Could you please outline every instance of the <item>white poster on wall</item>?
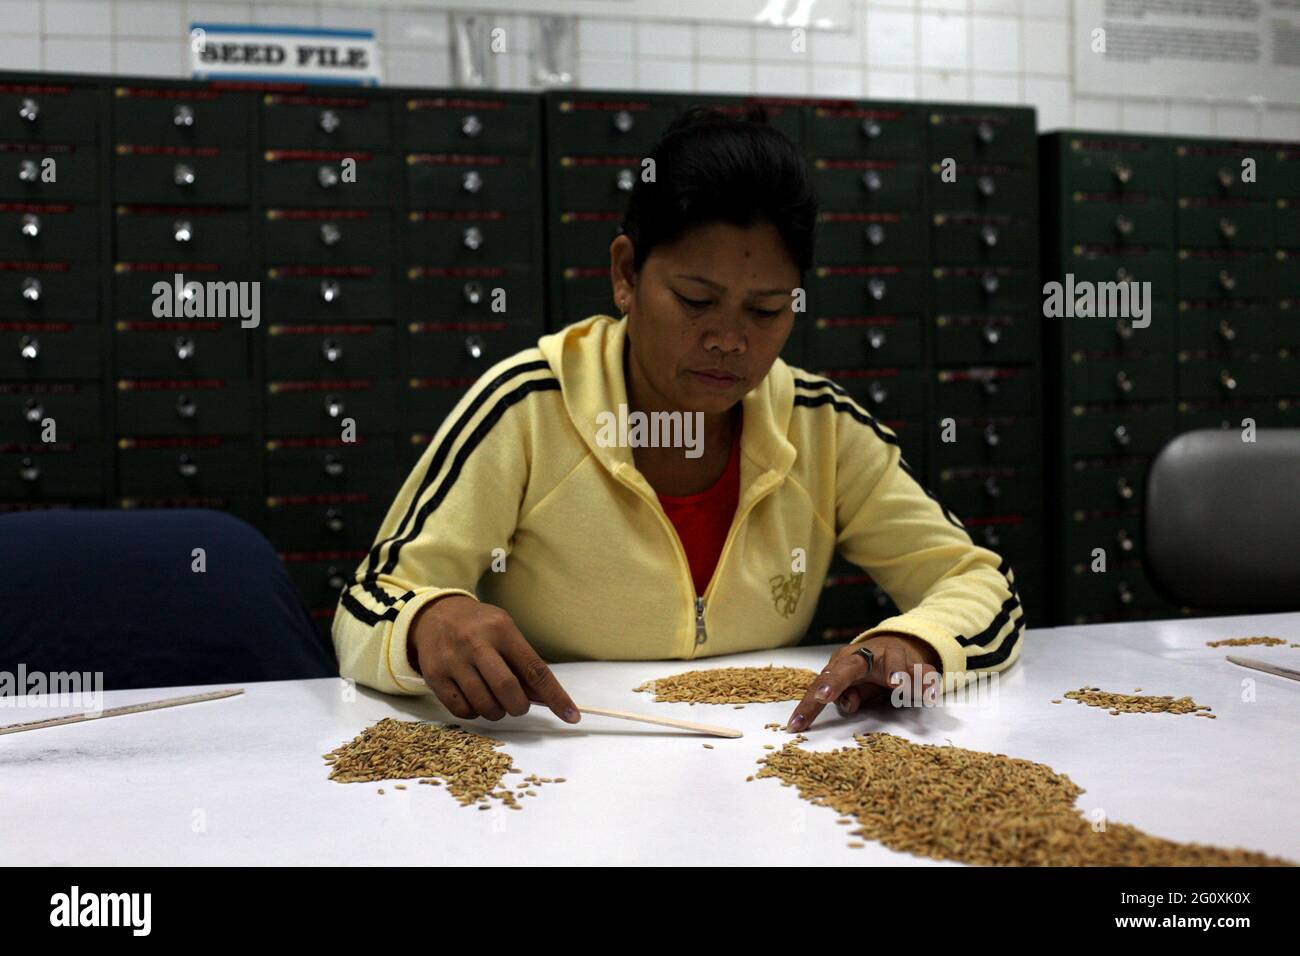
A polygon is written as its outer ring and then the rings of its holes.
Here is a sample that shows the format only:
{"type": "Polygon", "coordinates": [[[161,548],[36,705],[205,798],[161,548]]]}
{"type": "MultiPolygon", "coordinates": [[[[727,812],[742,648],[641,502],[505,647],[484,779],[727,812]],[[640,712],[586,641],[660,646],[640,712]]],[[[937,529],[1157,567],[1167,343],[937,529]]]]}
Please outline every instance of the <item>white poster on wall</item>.
{"type": "Polygon", "coordinates": [[[192,76],[197,79],[282,80],[351,85],[375,85],[381,80],[379,54],[373,31],[195,22],[191,24],[189,43],[192,76]]]}
{"type": "Polygon", "coordinates": [[[1074,0],[1074,72],[1077,92],[1088,94],[1162,97],[1203,100],[1266,101],[1289,105],[1300,103],[1300,0],[1074,0]]]}

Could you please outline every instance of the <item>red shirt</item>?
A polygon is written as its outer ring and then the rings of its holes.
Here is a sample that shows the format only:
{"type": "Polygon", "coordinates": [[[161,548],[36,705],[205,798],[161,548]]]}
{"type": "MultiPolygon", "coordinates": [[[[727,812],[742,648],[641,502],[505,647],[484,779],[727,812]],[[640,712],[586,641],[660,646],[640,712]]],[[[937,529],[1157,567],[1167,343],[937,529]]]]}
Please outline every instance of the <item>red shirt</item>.
{"type": "Polygon", "coordinates": [[[697,595],[704,594],[725,544],[738,503],[740,478],[739,455],[741,425],[737,426],[732,440],[729,458],[722,474],[714,485],[702,492],[686,496],[657,495],[685,548],[697,595]]]}

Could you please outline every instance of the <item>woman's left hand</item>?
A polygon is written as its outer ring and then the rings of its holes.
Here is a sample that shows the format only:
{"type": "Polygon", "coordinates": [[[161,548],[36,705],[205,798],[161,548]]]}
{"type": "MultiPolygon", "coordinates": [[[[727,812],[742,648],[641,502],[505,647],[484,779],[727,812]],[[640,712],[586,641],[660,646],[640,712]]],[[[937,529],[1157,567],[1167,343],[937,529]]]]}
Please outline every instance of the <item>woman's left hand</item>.
{"type": "Polygon", "coordinates": [[[899,633],[881,633],[856,644],[847,645],[835,652],[827,666],[811,683],[803,699],[792,714],[786,729],[795,732],[808,729],[827,704],[834,701],[841,715],[848,716],[857,712],[862,705],[881,698],[896,688],[901,688],[910,699],[920,704],[922,691],[926,694],[926,703],[934,703],[940,681],[938,652],[929,644],[913,636],[899,633]],[[873,665],[868,669],[868,660],[856,651],[865,647],[873,654],[873,665]]]}

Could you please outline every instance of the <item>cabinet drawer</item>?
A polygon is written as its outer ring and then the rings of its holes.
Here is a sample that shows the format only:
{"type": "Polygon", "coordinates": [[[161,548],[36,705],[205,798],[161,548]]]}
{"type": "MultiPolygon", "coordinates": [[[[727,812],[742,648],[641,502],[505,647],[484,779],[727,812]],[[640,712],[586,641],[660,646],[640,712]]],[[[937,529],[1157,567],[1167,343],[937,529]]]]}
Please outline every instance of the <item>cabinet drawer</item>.
{"type": "Polygon", "coordinates": [[[908,264],[925,262],[928,250],[927,224],[920,214],[908,211],[873,213],[820,213],[817,243],[820,263],[828,265],[874,262],[889,264],[908,264]]]}
{"type": "Polygon", "coordinates": [[[407,383],[407,388],[403,397],[406,408],[406,420],[414,427],[423,430],[416,433],[407,435],[401,450],[402,459],[399,466],[409,472],[432,439],[438,428],[477,379],[473,377],[452,380],[441,378],[412,378],[407,383]]]}
{"type": "Polygon", "coordinates": [[[1177,244],[1188,247],[1219,248],[1265,248],[1274,244],[1272,210],[1267,202],[1251,202],[1244,200],[1211,200],[1179,199],[1177,244]]]}
{"type": "Polygon", "coordinates": [[[242,210],[227,210],[216,207],[160,206],[133,206],[124,204],[116,206],[114,220],[116,257],[126,261],[190,261],[232,263],[247,259],[249,251],[249,214],[242,210]]]}
{"type": "Polygon", "coordinates": [[[918,161],[827,159],[818,159],[813,162],[815,187],[824,209],[847,210],[856,208],[884,210],[920,208],[923,203],[922,164],[918,161]]]}
{"type": "MultiPolygon", "coordinates": [[[[511,263],[540,263],[536,256],[536,233],[540,226],[531,213],[492,210],[455,212],[431,211],[415,211],[408,213],[406,224],[406,247],[408,257],[414,261],[436,262],[451,267],[470,267],[511,263]]],[[[563,241],[573,227],[565,226],[560,232],[560,255],[564,261],[583,261],[581,257],[563,241]]],[[[607,257],[610,239],[603,246],[607,257]]]]}
{"type": "Polygon", "coordinates": [[[1215,428],[1240,431],[1246,419],[1252,419],[1258,428],[1295,427],[1294,419],[1288,421],[1284,409],[1288,399],[1252,399],[1242,398],[1224,401],[1219,399],[1200,401],[1180,400],[1178,404],[1178,433],[1199,428],[1215,428]]]}
{"type": "Polygon", "coordinates": [[[931,428],[928,453],[931,468],[940,469],[950,467],[982,465],[1010,465],[1031,466],[1039,461],[1042,442],[1042,423],[1037,417],[1008,415],[984,417],[956,417],[956,441],[942,442],[942,432],[937,428],[931,428]]]}
{"type": "Polygon", "coordinates": [[[166,439],[122,438],[117,441],[117,455],[119,494],[127,496],[156,496],[176,497],[256,493],[261,487],[261,463],[256,442],[252,437],[234,439],[210,437],[197,439],[166,439]]]}
{"type": "Polygon", "coordinates": [[[1136,509],[1129,509],[1116,514],[1084,514],[1082,519],[1072,523],[1066,528],[1063,558],[1067,563],[1089,567],[1093,559],[1092,549],[1101,548],[1105,550],[1108,570],[1106,574],[1096,573],[1096,577],[1107,577],[1123,560],[1140,557],[1141,513],[1136,509]]]}
{"type": "Polygon", "coordinates": [[[1265,252],[1218,251],[1193,249],[1180,249],[1178,253],[1178,290],[1180,298],[1215,300],[1242,298],[1268,298],[1273,290],[1271,257],[1265,252]]]}
{"type": "Polygon", "coordinates": [[[332,614],[338,603],[341,590],[351,585],[356,569],[369,553],[364,547],[352,550],[314,551],[299,551],[283,552],[281,556],[290,577],[309,611],[332,614]]]}
{"type": "Polygon", "coordinates": [[[344,442],[338,438],[274,439],[266,442],[267,486],[271,495],[366,493],[391,500],[400,486],[396,456],[395,440],[391,437],[367,438],[358,436],[356,442],[344,442]]]}
{"type": "Polygon", "coordinates": [[[1032,155],[1036,148],[1036,134],[1034,112],[1030,109],[991,110],[979,107],[939,107],[929,111],[929,156],[933,161],[944,158],[1013,161],[1032,155]]]}
{"type": "Polygon", "coordinates": [[[250,373],[250,357],[254,333],[252,329],[242,329],[237,322],[209,320],[118,320],[115,324],[115,371],[126,378],[246,378],[250,373]]]}
{"type": "MultiPolygon", "coordinates": [[[[407,305],[418,315],[436,315],[444,321],[509,319],[513,324],[527,324],[540,330],[541,324],[535,306],[539,292],[540,277],[524,267],[486,267],[479,269],[466,269],[414,266],[407,270],[407,305]]],[[[605,265],[605,289],[609,290],[608,269],[605,265]]]]}
{"type": "Polygon", "coordinates": [[[100,444],[50,443],[0,443],[0,499],[47,501],[54,498],[95,497],[102,494],[102,453],[100,444]]]}
{"type": "Polygon", "coordinates": [[[276,319],[306,319],[332,322],[348,322],[356,320],[387,320],[393,317],[392,289],[387,268],[365,266],[341,267],[276,266],[268,269],[262,291],[267,314],[276,319]]]}
{"type": "Polygon", "coordinates": [[[1111,512],[1141,507],[1150,459],[1145,457],[1125,456],[1126,457],[1077,458],[1069,462],[1063,476],[1065,500],[1077,516],[1087,512],[1111,512]]]}
{"type": "Polygon", "coordinates": [[[302,380],[316,378],[390,378],[396,375],[396,355],[393,342],[393,331],[390,326],[368,323],[333,325],[276,323],[268,327],[266,345],[266,362],[267,376],[273,379],[302,380]]]}
{"type": "MultiPolygon", "coordinates": [[[[1277,358],[1271,354],[1250,353],[1227,356],[1206,356],[1199,354],[1180,354],[1177,370],[1178,376],[1178,395],[1179,399],[1226,401],[1239,398],[1265,398],[1279,393],[1285,385],[1277,379],[1279,370],[1277,358]]],[[[1291,389],[1296,388],[1296,382],[1290,382],[1291,389]]]]}
{"type": "Polygon", "coordinates": [[[1300,293],[1300,248],[1294,249],[1277,249],[1275,253],[1275,281],[1274,288],[1279,295],[1286,297],[1293,296],[1300,293]]]}
{"type": "Polygon", "coordinates": [[[842,105],[814,107],[809,118],[809,151],[817,157],[852,157],[904,158],[919,155],[925,149],[926,131],[923,111],[915,106],[847,102],[842,105]]]}
{"type": "MultiPolygon", "coordinates": [[[[1041,547],[1042,541],[1037,518],[1027,519],[1025,515],[1018,514],[964,515],[955,511],[961,518],[972,541],[976,546],[992,550],[1014,567],[1018,565],[1029,568],[1036,567],[1041,564],[1041,547]]],[[[949,501],[948,508],[953,510],[949,501]]]]}
{"type": "Polygon", "coordinates": [[[1275,347],[1275,326],[1272,309],[1249,303],[1233,303],[1237,308],[1207,309],[1185,309],[1179,312],[1177,319],[1177,349],[1188,352],[1239,353],[1272,351],[1275,347]]]}
{"type": "Polygon", "coordinates": [[[1043,507],[1043,488],[1041,472],[1036,468],[960,466],[942,469],[937,476],[934,489],[937,497],[955,514],[962,517],[965,524],[965,516],[993,515],[1010,513],[1039,514],[1043,507]]]}
{"type": "Polygon", "coordinates": [[[816,368],[837,365],[878,367],[883,366],[909,366],[921,364],[924,355],[921,319],[917,317],[877,316],[873,317],[819,317],[812,322],[805,340],[807,361],[816,368]]]}
{"type": "Polygon", "coordinates": [[[1039,349],[1041,320],[1038,316],[1004,313],[970,315],[942,313],[934,317],[934,362],[941,364],[1036,361],[1040,353],[1039,349]]]}
{"type": "Polygon", "coordinates": [[[100,441],[103,431],[100,389],[98,385],[79,383],[16,383],[0,382],[0,442],[40,443],[46,438],[64,442],[100,441]],[[52,419],[54,431],[49,434],[46,423],[52,419]]]}
{"type": "Polygon", "coordinates": [[[49,203],[0,202],[0,259],[31,259],[94,260],[99,256],[99,235],[97,211],[94,206],[49,203]]]}
{"type": "Polygon", "coordinates": [[[676,114],[675,104],[666,98],[638,97],[611,99],[557,97],[550,100],[550,111],[547,118],[548,135],[560,151],[567,154],[616,154],[645,156],[676,114]]]}
{"type": "Polygon", "coordinates": [[[150,497],[117,497],[112,503],[123,509],[190,509],[199,508],[223,511],[259,528],[263,525],[263,507],[261,498],[251,495],[207,495],[203,496],[150,497]]]}
{"type": "MultiPolygon", "coordinates": [[[[1274,234],[1277,245],[1291,248],[1300,247],[1300,198],[1289,198],[1276,200],[1276,210],[1274,216],[1274,234]]],[[[1300,192],[1299,186],[1296,192],[1300,192]]]]}
{"type": "Polygon", "coordinates": [[[409,97],[400,104],[404,127],[403,143],[413,149],[434,151],[465,152],[525,151],[538,137],[539,116],[537,103],[534,99],[519,100],[486,96],[453,96],[409,97]]]}
{"type": "Polygon", "coordinates": [[[933,418],[963,415],[992,415],[1012,413],[1033,413],[1041,404],[1038,376],[1033,368],[986,366],[974,366],[960,369],[941,369],[934,372],[931,412],[933,418]]]}
{"type": "Polygon", "coordinates": [[[614,303],[609,274],[609,267],[607,263],[603,268],[567,268],[563,270],[558,280],[554,280],[559,289],[557,311],[559,324],[567,324],[595,314],[620,315],[614,303]]]}
{"type": "Polygon", "coordinates": [[[32,321],[94,322],[98,319],[99,279],[94,264],[87,262],[36,262],[0,262],[0,318],[14,318],[32,321]]]}
{"type": "Polygon", "coordinates": [[[385,148],[391,143],[390,101],[386,98],[359,96],[333,96],[314,94],[265,94],[261,101],[262,142],[269,147],[320,149],[385,148]]]}
{"type": "Polygon", "coordinates": [[[815,269],[813,284],[810,294],[810,303],[818,314],[904,314],[921,312],[925,309],[928,299],[924,269],[917,267],[893,266],[822,266],[815,269]]]}
{"type": "Polygon", "coordinates": [[[298,206],[323,207],[390,206],[398,188],[396,157],[365,151],[343,151],[296,149],[280,149],[264,151],[258,170],[260,194],[268,201],[298,206]],[[356,168],[350,172],[352,162],[356,168]]]}
{"type": "Polygon", "coordinates": [[[1120,248],[1132,246],[1149,247],[1169,247],[1175,244],[1175,210],[1173,204],[1164,197],[1145,195],[1132,196],[1091,194],[1076,192],[1072,197],[1068,238],[1078,243],[1110,245],[1120,248]]]}
{"type": "Polygon", "coordinates": [[[1134,328],[1135,317],[1117,316],[1108,304],[1106,317],[1077,317],[1054,321],[1064,321],[1066,330],[1064,345],[1072,351],[1112,353],[1121,358],[1128,353],[1143,353],[1171,355],[1177,346],[1176,330],[1181,320],[1178,310],[1172,302],[1157,300],[1147,304],[1149,322],[1148,326],[1134,328]]]}
{"type": "Polygon", "coordinates": [[[1066,260],[1069,270],[1077,280],[1095,283],[1128,282],[1150,282],[1152,295],[1157,299],[1174,300],[1176,291],[1177,261],[1175,248],[1138,245],[1093,245],[1078,243],[1072,246],[1066,260]]]}
{"type": "Polygon", "coordinates": [[[351,551],[368,548],[387,511],[391,501],[362,493],[332,495],[298,495],[270,496],[266,500],[264,532],[278,550],[295,552],[304,551],[351,551]]]}
{"type": "Polygon", "coordinates": [[[1039,254],[1036,222],[1027,218],[1002,215],[960,214],[935,214],[932,218],[932,240],[934,261],[946,263],[995,263],[1010,262],[1037,263],[1039,254]]]}
{"type": "Polygon", "coordinates": [[[101,374],[102,330],[98,325],[90,324],[13,322],[0,320],[0,379],[33,380],[57,378],[80,379],[96,379],[101,374]]]}
{"type": "Polygon", "coordinates": [[[220,91],[202,87],[139,87],[119,86],[114,91],[113,135],[116,143],[123,144],[188,147],[203,146],[219,146],[236,150],[246,147],[249,141],[251,98],[249,94],[235,91],[220,91]]]}
{"type": "Polygon", "coordinates": [[[478,376],[500,360],[536,344],[539,332],[530,326],[486,320],[463,322],[426,322],[410,323],[407,344],[410,372],[414,377],[451,378],[478,376]]]}
{"type": "Polygon", "coordinates": [[[641,170],[640,157],[598,157],[565,156],[560,159],[558,169],[554,170],[551,188],[558,199],[558,213],[605,211],[622,213],[641,170]]]}
{"type": "Polygon", "coordinates": [[[1177,192],[1174,172],[1175,158],[1172,144],[1164,141],[1099,134],[1095,136],[1078,136],[1062,137],[1062,185],[1066,190],[1150,197],[1155,196],[1173,197],[1177,192]]]}
{"type": "Polygon", "coordinates": [[[115,315],[132,318],[150,316],[158,318],[217,319],[239,325],[245,322],[260,321],[266,310],[265,289],[250,284],[257,276],[246,263],[218,264],[186,262],[158,262],[153,260],[144,262],[114,262],[113,289],[113,307],[115,315]]]}
{"type": "Polygon", "coordinates": [[[1031,310],[1036,314],[1041,314],[1038,302],[1037,267],[953,265],[933,268],[930,295],[935,307],[946,310],[976,312],[983,311],[998,312],[1020,308],[1031,310]]]}
{"type": "Polygon", "coordinates": [[[135,437],[202,435],[226,436],[248,434],[256,431],[254,386],[251,381],[204,379],[169,379],[165,380],[119,379],[116,384],[116,408],[119,433],[135,437]]]}
{"type": "Polygon", "coordinates": [[[412,207],[448,210],[476,209],[527,210],[535,207],[534,195],[538,172],[536,164],[529,158],[492,155],[409,154],[406,158],[406,173],[409,201],[412,207]]]}
{"type": "Polygon", "coordinates": [[[1184,197],[1230,197],[1262,200],[1267,198],[1276,186],[1275,167],[1275,154],[1267,149],[1264,144],[1235,144],[1223,142],[1198,143],[1177,146],[1177,182],[1180,195],[1184,197]],[[1247,182],[1243,180],[1244,168],[1242,162],[1249,158],[1255,162],[1255,181],[1247,182]]]}
{"type": "Polygon", "coordinates": [[[386,263],[392,260],[391,214],[387,209],[316,210],[277,209],[266,209],[264,228],[266,254],[274,260],[289,263],[332,265],[353,265],[386,263]]]}
{"type": "Polygon", "coordinates": [[[1150,401],[1171,397],[1175,394],[1176,370],[1172,356],[1164,354],[1116,358],[1090,355],[1081,351],[1071,353],[1070,383],[1067,400],[1078,402],[1150,401]]]}
{"type": "Polygon", "coordinates": [[[860,405],[874,417],[881,419],[916,415],[924,407],[925,391],[923,379],[911,369],[889,368],[857,369],[840,367],[826,368],[814,368],[814,372],[837,383],[860,405]]]}
{"type": "Polygon", "coordinates": [[[1086,616],[1089,620],[1125,618],[1142,618],[1148,616],[1168,617],[1169,605],[1157,593],[1148,580],[1140,564],[1135,563],[1115,568],[1115,554],[1110,550],[1107,573],[1094,573],[1090,571],[1090,555],[1086,554],[1066,580],[1064,599],[1064,612],[1073,618],[1086,616]]]}
{"type": "Polygon", "coordinates": [[[1175,405],[1171,402],[1134,402],[1121,404],[1075,405],[1071,407],[1065,439],[1068,453],[1076,455],[1148,455],[1156,453],[1174,432],[1176,425],[1175,405]]]}
{"type": "Polygon", "coordinates": [[[0,82],[0,141],[17,141],[94,143],[99,135],[99,120],[102,96],[98,89],[82,89],[59,84],[39,82],[24,83],[0,82]]]}
{"type": "Polygon", "coordinates": [[[120,203],[223,204],[247,204],[249,200],[247,154],[221,150],[214,147],[163,147],[118,145],[114,161],[114,199],[120,203]]]}
{"type": "Polygon", "coordinates": [[[936,161],[929,165],[930,202],[933,209],[945,212],[998,213],[1018,213],[1036,216],[1038,201],[1036,176],[1033,167],[1000,163],[957,162],[955,169],[955,179],[949,183],[942,178],[943,166],[936,161]]]}
{"type": "Polygon", "coordinates": [[[74,146],[61,144],[8,144],[0,143],[0,199],[31,201],[94,201],[96,197],[98,168],[95,147],[91,145],[74,146]]]}
{"type": "Polygon", "coordinates": [[[273,437],[312,435],[341,437],[345,419],[353,419],[357,433],[367,436],[390,434],[397,432],[395,387],[392,381],[367,379],[269,380],[266,385],[266,434],[273,437]]]}

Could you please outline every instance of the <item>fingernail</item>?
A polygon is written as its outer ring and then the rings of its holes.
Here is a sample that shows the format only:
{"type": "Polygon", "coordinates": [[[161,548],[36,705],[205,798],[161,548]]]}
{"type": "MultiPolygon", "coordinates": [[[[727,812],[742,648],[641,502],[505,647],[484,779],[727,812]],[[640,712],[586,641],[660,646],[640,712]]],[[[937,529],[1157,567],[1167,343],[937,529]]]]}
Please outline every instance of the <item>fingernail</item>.
{"type": "Polygon", "coordinates": [[[798,731],[803,727],[806,721],[805,715],[801,714],[797,715],[789,722],[788,729],[792,731],[798,731]]]}
{"type": "Polygon", "coordinates": [[[893,672],[890,677],[890,681],[891,685],[896,685],[901,683],[905,676],[903,672],[893,672]]]}
{"type": "Polygon", "coordinates": [[[564,719],[570,723],[574,723],[578,722],[579,714],[575,707],[567,707],[564,712],[564,719]]]}
{"type": "Polygon", "coordinates": [[[829,683],[823,683],[818,689],[815,696],[818,701],[825,702],[829,700],[832,690],[829,683]]]}

